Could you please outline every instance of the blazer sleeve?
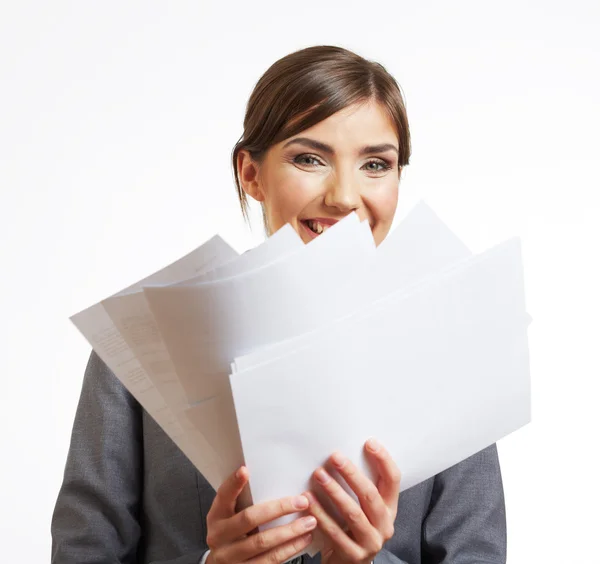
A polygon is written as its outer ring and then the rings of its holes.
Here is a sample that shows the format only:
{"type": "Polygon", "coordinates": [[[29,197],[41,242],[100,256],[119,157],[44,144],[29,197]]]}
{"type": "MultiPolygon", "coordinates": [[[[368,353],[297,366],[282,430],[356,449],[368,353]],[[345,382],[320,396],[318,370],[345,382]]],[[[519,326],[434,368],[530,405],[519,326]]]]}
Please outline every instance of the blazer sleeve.
{"type": "Polygon", "coordinates": [[[138,517],[142,484],[142,430],[141,407],[93,350],[84,373],[82,389],[75,417],[62,485],[59,492],[51,522],[52,550],[52,564],[116,562],[124,564],[136,562],[137,547],[141,532],[138,517]]]}
{"type": "Polygon", "coordinates": [[[406,561],[402,560],[392,552],[386,549],[382,549],[376,556],[374,560],[373,559],[373,564],[407,564],[406,561]]]}
{"type": "Polygon", "coordinates": [[[422,526],[422,564],[506,564],[506,519],[503,486],[496,444],[492,445],[435,476],[430,504],[422,526]]]}
{"type": "MultiPolygon", "coordinates": [[[[64,475],[51,521],[51,564],[138,564],[138,544],[143,533],[139,519],[143,484],[143,454],[142,407],[120,382],[93,350],[84,374],[81,394],[77,408],[64,475]]],[[[203,549],[175,558],[151,564],[198,564],[207,549],[203,549]]]]}

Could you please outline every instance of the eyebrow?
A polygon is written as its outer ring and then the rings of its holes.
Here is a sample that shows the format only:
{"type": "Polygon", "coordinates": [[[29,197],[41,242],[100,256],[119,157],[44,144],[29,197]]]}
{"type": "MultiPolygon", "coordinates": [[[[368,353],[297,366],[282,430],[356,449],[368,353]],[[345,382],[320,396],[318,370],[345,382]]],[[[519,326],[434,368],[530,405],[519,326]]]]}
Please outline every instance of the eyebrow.
{"type": "MultiPolygon", "coordinates": [[[[317,150],[321,151],[330,155],[334,155],[334,149],[329,145],[316,140],[304,137],[298,137],[287,142],[282,148],[285,148],[292,144],[299,144],[317,150]]],[[[395,145],[388,143],[383,143],[383,144],[363,146],[358,153],[361,156],[368,154],[388,151],[393,150],[399,155],[399,150],[395,145]]]]}

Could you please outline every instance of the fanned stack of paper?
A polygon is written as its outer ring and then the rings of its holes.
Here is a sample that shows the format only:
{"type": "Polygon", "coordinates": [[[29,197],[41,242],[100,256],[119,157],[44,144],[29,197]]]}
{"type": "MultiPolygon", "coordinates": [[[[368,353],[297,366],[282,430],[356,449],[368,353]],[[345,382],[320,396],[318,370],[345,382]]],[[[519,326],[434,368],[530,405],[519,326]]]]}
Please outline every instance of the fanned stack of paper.
{"type": "Polygon", "coordinates": [[[289,224],[255,248],[239,256],[218,235],[173,264],[70,318],[102,359],[215,488],[244,461],[250,470],[252,499],[254,503],[300,493],[309,488],[311,473],[335,450],[340,450],[372,476],[363,454],[363,443],[373,435],[388,448],[402,472],[402,491],[467,458],[530,421],[530,391],[527,328],[531,319],[526,313],[520,239],[515,237],[474,256],[425,203],[421,201],[377,249],[368,224],[352,213],[306,246],[289,224]]]}

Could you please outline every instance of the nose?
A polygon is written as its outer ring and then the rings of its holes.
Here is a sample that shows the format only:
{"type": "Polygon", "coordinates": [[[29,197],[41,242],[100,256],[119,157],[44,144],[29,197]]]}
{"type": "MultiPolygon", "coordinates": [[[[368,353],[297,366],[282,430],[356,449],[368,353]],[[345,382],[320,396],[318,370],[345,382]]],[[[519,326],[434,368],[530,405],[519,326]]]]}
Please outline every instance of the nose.
{"type": "Polygon", "coordinates": [[[325,194],[324,203],[327,207],[335,208],[344,213],[349,213],[356,210],[360,207],[360,190],[357,182],[350,178],[338,178],[332,180],[325,194]]]}

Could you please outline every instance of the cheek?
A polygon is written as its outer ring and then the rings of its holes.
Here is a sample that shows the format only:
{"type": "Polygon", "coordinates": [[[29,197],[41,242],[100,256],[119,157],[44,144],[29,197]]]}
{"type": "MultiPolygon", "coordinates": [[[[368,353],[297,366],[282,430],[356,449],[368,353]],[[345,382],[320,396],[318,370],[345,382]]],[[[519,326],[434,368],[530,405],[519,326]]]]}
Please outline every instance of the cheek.
{"type": "Polygon", "coordinates": [[[272,220],[273,229],[278,229],[288,222],[292,223],[307,205],[318,196],[320,188],[317,179],[305,173],[296,173],[296,170],[273,175],[270,179],[265,191],[267,196],[265,202],[269,216],[272,220]]]}
{"type": "Polygon", "coordinates": [[[397,206],[399,193],[398,184],[395,182],[387,186],[382,186],[382,189],[377,191],[371,198],[370,206],[373,214],[377,222],[384,224],[391,224],[393,220],[397,206]]]}
{"type": "Polygon", "coordinates": [[[375,227],[373,231],[373,235],[376,245],[379,245],[386,237],[392,225],[398,201],[398,185],[394,184],[386,187],[373,195],[369,203],[370,209],[375,221],[375,227]]]}

